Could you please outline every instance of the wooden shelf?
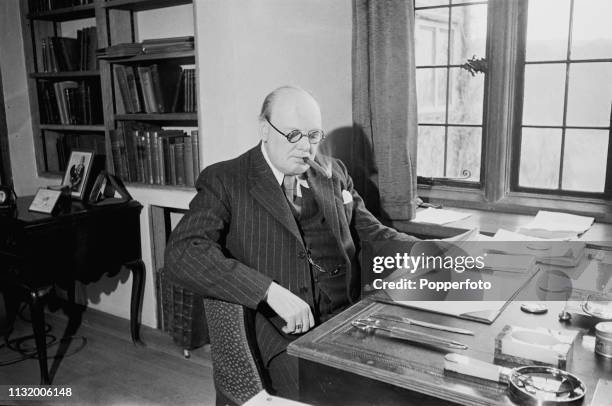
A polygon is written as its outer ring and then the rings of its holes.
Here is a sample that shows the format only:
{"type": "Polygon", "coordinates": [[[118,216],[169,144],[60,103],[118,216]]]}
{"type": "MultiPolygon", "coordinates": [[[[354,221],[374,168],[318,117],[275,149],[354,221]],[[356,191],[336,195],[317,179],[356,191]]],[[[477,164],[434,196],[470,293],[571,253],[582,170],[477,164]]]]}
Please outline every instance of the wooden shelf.
{"type": "Polygon", "coordinates": [[[148,10],[168,7],[187,4],[191,4],[193,0],[111,0],[104,2],[102,6],[106,8],[112,8],[125,10],[138,11],[148,10]]]}
{"type": "Polygon", "coordinates": [[[101,132],[105,131],[104,125],[73,125],[51,124],[40,124],[39,128],[42,130],[59,131],[75,131],[96,132],[101,132]]]}
{"type": "Polygon", "coordinates": [[[189,122],[191,121],[196,122],[198,118],[197,117],[197,113],[148,113],[126,114],[121,114],[115,115],[115,120],[120,121],[145,121],[168,122],[189,122]]]}
{"type": "Polygon", "coordinates": [[[59,22],[95,17],[95,4],[91,4],[69,7],[68,7],[37,13],[28,13],[27,18],[34,20],[43,20],[59,22]]]}
{"type": "Polygon", "coordinates": [[[124,57],[109,59],[111,58],[102,58],[106,60],[111,63],[136,63],[146,61],[152,61],[170,59],[190,59],[191,64],[195,62],[195,50],[190,50],[188,51],[183,51],[163,53],[142,54],[129,57],[124,57]]]}
{"type": "Polygon", "coordinates": [[[41,72],[31,73],[30,76],[31,78],[44,79],[57,79],[70,78],[93,77],[99,77],[101,73],[97,70],[93,71],[79,71],[57,72],[41,72]]]}

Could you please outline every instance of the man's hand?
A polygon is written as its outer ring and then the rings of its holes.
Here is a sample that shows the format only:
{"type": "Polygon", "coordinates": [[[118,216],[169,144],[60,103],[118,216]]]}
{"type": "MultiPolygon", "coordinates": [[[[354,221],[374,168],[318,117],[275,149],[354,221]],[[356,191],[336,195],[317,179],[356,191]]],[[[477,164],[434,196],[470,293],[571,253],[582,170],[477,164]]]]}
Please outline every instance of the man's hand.
{"type": "Polygon", "coordinates": [[[269,288],[266,300],[268,304],[287,324],[281,329],[288,334],[296,334],[305,333],[315,325],[314,318],[312,313],[308,304],[288,290],[274,282],[272,282],[269,288]]]}

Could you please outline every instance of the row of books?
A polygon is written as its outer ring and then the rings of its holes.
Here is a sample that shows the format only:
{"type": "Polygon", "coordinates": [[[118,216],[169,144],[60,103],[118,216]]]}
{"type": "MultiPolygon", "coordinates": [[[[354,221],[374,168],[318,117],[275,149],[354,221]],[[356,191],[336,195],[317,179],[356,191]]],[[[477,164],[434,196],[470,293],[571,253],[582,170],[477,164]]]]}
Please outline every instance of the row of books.
{"type": "Polygon", "coordinates": [[[150,39],[135,43],[125,43],[113,45],[99,50],[97,52],[98,57],[102,59],[110,59],[131,57],[139,55],[165,53],[186,51],[190,51],[194,50],[194,36],[185,36],[183,37],[174,37],[158,39],[150,39]]]}
{"type": "Polygon", "coordinates": [[[194,186],[200,169],[198,130],[193,130],[190,135],[181,130],[165,130],[149,128],[131,128],[125,125],[111,132],[111,148],[115,173],[128,182],[163,185],[194,186]]]}
{"type": "Polygon", "coordinates": [[[95,0],[29,0],[29,12],[36,13],[49,11],[69,7],[90,4],[95,0]]]}
{"type": "Polygon", "coordinates": [[[41,117],[41,123],[46,124],[79,125],[102,124],[102,117],[101,104],[96,100],[100,100],[100,94],[99,85],[94,85],[85,81],[78,82],[72,81],[67,81],[55,82],[44,80],[38,81],[39,87],[39,106],[41,117]]]}
{"type": "Polygon", "coordinates": [[[96,27],[88,27],[77,31],[77,38],[61,37],[48,37],[41,40],[42,67],[42,72],[58,72],[73,71],[98,70],[98,62],[96,57],[97,39],[97,34],[96,27]]]}
{"type": "Polygon", "coordinates": [[[148,66],[140,66],[136,67],[123,65],[115,65],[114,70],[125,113],[142,113],[196,112],[197,108],[195,69],[194,65],[153,64],[148,66]]]}

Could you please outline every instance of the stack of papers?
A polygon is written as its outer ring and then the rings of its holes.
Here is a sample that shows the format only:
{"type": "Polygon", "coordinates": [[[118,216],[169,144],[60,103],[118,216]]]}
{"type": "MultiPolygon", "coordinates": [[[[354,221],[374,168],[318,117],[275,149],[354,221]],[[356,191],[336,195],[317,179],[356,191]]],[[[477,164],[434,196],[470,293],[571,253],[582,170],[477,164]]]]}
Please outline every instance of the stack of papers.
{"type": "Polygon", "coordinates": [[[575,238],[589,229],[592,225],[594,221],[594,217],[588,217],[556,212],[543,211],[539,211],[533,220],[528,224],[522,227],[519,231],[523,234],[536,237],[550,239],[570,239],[575,238]]]}
{"type": "Polygon", "coordinates": [[[515,255],[533,255],[539,263],[564,267],[573,267],[579,264],[585,254],[586,243],[575,241],[570,242],[559,239],[545,239],[529,236],[506,230],[500,229],[495,235],[491,241],[499,243],[490,248],[493,252],[515,255]],[[516,243],[523,242],[523,244],[516,243]]]}
{"type": "Polygon", "coordinates": [[[417,211],[416,217],[411,221],[421,223],[427,223],[440,225],[445,224],[452,222],[461,220],[471,216],[471,214],[452,210],[442,209],[429,208],[417,211]]]}
{"type": "Polygon", "coordinates": [[[494,271],[511,272],[521,273],[529,271],[535,264],[536,260],[534,255],[515,255],[491,253],[487,253],[484,259],[484,270],[494,271]]]}

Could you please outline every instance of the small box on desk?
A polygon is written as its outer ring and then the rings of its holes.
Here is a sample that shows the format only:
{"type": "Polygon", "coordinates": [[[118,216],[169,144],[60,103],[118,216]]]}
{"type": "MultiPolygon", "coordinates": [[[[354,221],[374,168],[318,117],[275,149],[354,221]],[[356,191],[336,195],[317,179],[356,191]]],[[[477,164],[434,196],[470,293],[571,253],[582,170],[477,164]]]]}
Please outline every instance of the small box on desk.
{"type": "Polygon", "coordinates": [[[528,328],[506,325],[500,333],[495,337],[495,346],[494,357],[497,364],[503,364],[509,366],[542,365],[547,365],[566,370],[571,362],[574,343],[577,331],[561,331],[542,328],[528,328]]]}

